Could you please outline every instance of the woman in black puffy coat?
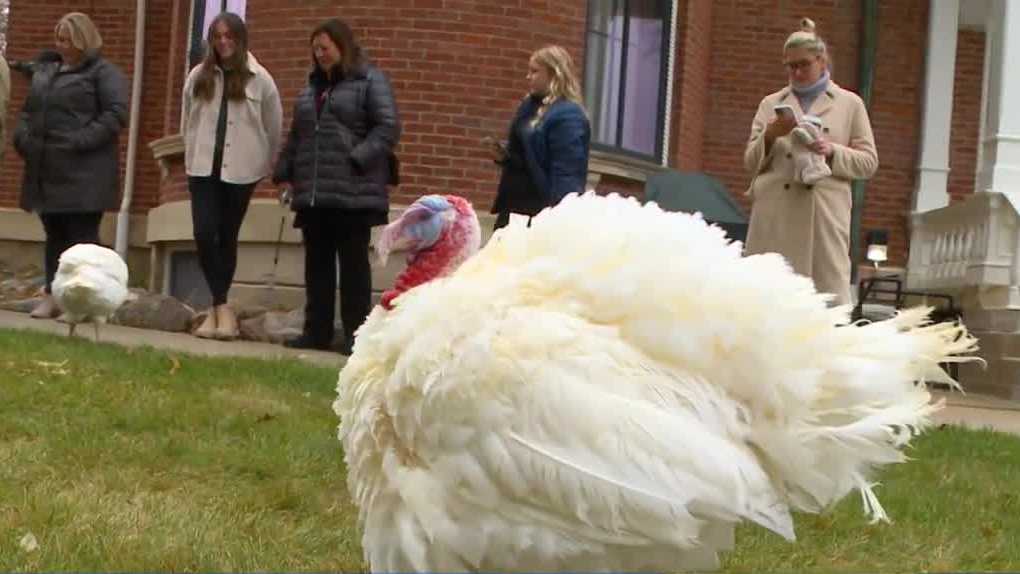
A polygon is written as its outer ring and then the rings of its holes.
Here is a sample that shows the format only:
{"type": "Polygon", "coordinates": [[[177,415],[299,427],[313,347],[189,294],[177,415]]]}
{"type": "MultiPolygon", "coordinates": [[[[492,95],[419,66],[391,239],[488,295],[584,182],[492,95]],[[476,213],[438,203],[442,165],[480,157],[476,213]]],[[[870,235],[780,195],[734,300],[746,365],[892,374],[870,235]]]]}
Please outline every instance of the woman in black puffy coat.
{"type": "Polygon", "coordinates": [[[76,243],[99,243],[99,228],[104,211],[118,207],[119,177],[119,134],[128,121],[128,91],[124,75],[117,67],[101,56],[102,38],[94,23],[83,13],[73,12],[61,17],[55,28],[56,51],[45,53],[30,66],[31,86],[14,133],[14,147],[25,163],[20,200],[20,208],[39,215],[45,232],[45,297],[30,315],[36,318],[51,318],[61,313],[49,292],[61,253],[76,243]]]}
{"type": "Polygon", "coordinates": [[[371,304],[371,273],[368,248],[372,226],[387,224],[389,207],[388,185],[396,183],[396,158],[392,155],[400,134],[400,123],[391,86],[387,77],[364,58],[349,26],[339,19],[331,19],[316,27],[310,36],[314,62],[308,85],[297,97],[289,136],[272,180],[291,193],[291,207],[296,212],[295,225],[302,230],[305,253],[305,320],[302,335],[285,343],[288,347],[329,349],[334,337],[334,306],[338,255],[340,267],[340,302],[344,339],[341,353],[349,354],[355,332],[368,315],[371,304]]]}

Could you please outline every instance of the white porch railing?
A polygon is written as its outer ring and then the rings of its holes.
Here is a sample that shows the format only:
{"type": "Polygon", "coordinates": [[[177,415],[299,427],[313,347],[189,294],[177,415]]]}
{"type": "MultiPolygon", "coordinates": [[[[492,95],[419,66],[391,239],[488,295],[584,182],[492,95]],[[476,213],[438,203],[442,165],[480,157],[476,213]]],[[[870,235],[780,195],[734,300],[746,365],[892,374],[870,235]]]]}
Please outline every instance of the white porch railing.
{"type": "Polygon", "coordinates": [[[946,207],[913,215],[909,258],[906,283],[908,290],[954,292],[970,287],[1014,287],[1020,284],[1020,213],[1016,204],[1020,198],[997,192],[975,193],[964,202],[952,204],[946,207]]]}

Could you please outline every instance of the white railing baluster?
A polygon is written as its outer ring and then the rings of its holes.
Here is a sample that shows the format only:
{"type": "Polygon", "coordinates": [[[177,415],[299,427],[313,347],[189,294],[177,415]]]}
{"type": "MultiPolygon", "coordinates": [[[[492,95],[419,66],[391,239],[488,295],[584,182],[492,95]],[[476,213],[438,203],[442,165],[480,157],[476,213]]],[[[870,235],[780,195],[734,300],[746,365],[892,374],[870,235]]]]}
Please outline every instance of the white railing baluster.
{"type": "Polygon", "coordinates": [[[989,286],[994,287],[1020,287],[1020,217],[1013,202],[998,192],[975,193],[965,201],[913,216],[910,256],[907,268],[907,288],[912,290],[953,291],[969,287],[989,286]]]}

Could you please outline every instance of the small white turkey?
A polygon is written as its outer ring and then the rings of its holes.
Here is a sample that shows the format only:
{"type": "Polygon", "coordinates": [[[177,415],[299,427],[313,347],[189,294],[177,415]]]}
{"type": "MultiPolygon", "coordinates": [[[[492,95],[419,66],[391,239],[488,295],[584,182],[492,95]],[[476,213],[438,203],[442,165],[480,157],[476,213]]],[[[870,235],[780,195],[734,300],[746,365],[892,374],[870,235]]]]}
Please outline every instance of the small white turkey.
{"type": "Polygon", "coordinates": [[[792,511],[819,512],[857,488],[874,520],[887,519],[871,487],[877,467],[905,460],[900,450],[926,426],[935,409],[923,380],[955,384],[938,363],[967,360],[976,343],[961,324],[927,324],[927,309],[908,310],[885,322],[848,326],[848,308],[834,308],[775,253],[742,258],[741,247],[698,216],[668,212],[629,198],[573,195],[535,217],[530,228],[515,223],[497,232],[476,256],[480,228],[469,202],[454,196],[427,196],[387,227],[376,247],[384,257],[390,249],[410,252],[407,268],[358,332],[354,352],[340,373],[336,403],[350,492],[358,508],[365,558],[375,572],[534,571],[674,571],[713,568],[719,551],[731,547],[734,524],[746,519],[793,541],[792,511]]]}
{"type": "Polygon", "coordinates": [[[96,342],[99,338],[100,324],[106,322],[120,307],[128,297],[128,268],[122,258],[113,250],[92,243],[80,243],[69,248],[60,255],[58,267],[52,283],[52,293],[59,307],[64,313],[61,319],[69,323],[69,337],[74,334],[77,324],[90,322],[94,325],[96,342]]]}

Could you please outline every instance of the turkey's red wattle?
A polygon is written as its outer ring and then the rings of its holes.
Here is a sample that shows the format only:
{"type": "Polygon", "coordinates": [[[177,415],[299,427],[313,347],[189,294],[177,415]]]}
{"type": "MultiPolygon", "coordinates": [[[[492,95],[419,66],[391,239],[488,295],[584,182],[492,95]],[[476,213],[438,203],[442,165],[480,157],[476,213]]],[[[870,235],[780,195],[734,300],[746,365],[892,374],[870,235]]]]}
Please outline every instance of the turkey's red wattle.
{"type": "Polygon", "coordinates": [[[409,258],[407,267],[397,277],[393,288],[384,292],[380,304],[387,310],[393,309],[393,301],[406,291],[452,272],[471,255],[468,244],[470,239],[473,214],[470,204],[462,198],[455,196],[446,196],[459,215],[442,231],[438,240],[428,249],[417,253],[409,258]]]}

